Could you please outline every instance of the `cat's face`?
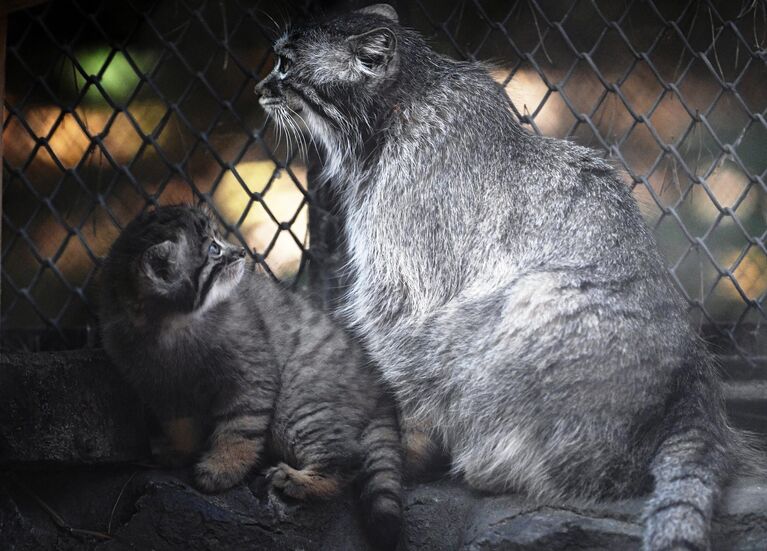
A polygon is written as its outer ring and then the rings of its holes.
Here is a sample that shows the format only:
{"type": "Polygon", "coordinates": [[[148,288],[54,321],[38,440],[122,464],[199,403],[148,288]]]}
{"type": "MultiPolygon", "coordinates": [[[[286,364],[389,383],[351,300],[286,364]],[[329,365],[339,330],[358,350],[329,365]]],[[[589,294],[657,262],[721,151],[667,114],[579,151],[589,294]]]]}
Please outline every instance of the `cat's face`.
{"type": "Polygon", "coordinates": [[[365,120],[382,86],[396,74],[398,65],[397,14],[391,6],[383,4],[363,9],[323,24],[293,29],[278,39],[273,48],[276,58],[275,66],[269,75],[255,86],[259,102],[273,119],[288,131],[298,122],[302,122],[313,135],[324,138],[329,134],[348,132],[355,117],[365,120]]]}
{"type": "Polygon", "coordinates": [[[152,311],[158,313],[186,313],[203,311],[228,297],[246,272],[246,250],[229,243],[222,238],[208,216],[199,209],[182,206],[168,206],[142,215],[128,226],[113,247],[112,255],[126,255],[127,267],[133,280],[134,298],[144,311],[152,311]]]}

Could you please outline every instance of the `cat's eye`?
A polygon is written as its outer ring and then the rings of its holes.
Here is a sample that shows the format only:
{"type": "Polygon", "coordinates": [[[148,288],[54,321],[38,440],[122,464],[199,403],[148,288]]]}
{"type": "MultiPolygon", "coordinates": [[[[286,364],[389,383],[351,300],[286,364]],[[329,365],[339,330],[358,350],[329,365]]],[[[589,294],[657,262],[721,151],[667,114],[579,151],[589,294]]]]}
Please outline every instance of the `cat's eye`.
{"type": "Polygon", "coordinates": [[[208,248],[208,254],[213,257],[217,257],[221,255],[222,251],[220,246],[214,241],[215,242],[211,242],[208,248]]]}
{"type": "Polygon", "coordinates": [[[277,68],[278,72],[284,75],[287,73],[292,66],[292,61],[288,58],[284,56],[278,56],[278,63],[277,68]]]}

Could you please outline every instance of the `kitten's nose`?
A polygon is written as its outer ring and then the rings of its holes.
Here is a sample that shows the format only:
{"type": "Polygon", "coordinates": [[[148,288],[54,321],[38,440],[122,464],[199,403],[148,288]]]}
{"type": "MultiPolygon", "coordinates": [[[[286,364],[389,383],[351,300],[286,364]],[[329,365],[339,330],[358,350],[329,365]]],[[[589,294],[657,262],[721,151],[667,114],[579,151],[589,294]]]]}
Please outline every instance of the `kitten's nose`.
{"type": "Polygon", "coordinates": [[[245,248],[243,246],[238,252],[240,258],[245,257],[247,252],[245,248]]]}

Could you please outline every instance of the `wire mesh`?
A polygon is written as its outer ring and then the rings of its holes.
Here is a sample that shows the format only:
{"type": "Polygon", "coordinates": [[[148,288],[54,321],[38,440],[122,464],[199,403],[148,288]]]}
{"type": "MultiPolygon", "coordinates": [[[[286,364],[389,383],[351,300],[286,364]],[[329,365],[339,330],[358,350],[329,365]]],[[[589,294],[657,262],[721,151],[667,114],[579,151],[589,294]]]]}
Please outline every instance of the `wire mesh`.
{"type": "MultiPolygon", "coordinates": [[[[60,0],[10,15],[7,54],[7,88],[3,129],[6,148],[3,166],[2,331],[47,329],[66,340],[69,330],[93,325],[94,282],[100,260],[121,228],[147,205],[194,200],[206,200],[221,217],[233,238],[248,246],[267,271],[279,278],[302,282],[308,259],[318,263],[333,252],[326,238],[338,228],[308,181],[306,164],[287,149],[258,107],[252,86],[269,68],[269,44],[283,21],[307,12],[358,7],[356,2],[311,2],[275,7],[266,2],[185,0],[131,0],[120,4],[81,0],[60,0]]],[[[534,132],[572,139],[607,152],[631,186],[668,262],[669,270],[702,328],[752,363],[765,357],[757,342],[767,326],[767,121],[767,1],[727,1],[467,0],[456,2],[394,2],[404,23],[426,34],[437,49],[458,58],[490,60],[492,74],[506,89],[519,120],[534,132]]]]}

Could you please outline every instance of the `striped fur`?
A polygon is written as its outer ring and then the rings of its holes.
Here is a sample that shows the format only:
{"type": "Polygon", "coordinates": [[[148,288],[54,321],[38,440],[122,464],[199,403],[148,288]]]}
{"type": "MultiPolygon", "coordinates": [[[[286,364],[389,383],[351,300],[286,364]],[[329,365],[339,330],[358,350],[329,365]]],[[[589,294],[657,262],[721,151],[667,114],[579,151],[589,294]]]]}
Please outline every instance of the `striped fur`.
{"type": "Polygon", "coordinates": [[[379,400],[373,420],[364,430],[361,440],[364,456],[362,471],[362,485],[361,498],[368,531],[372,536],[372,540],[378,542],[381,548],[395,548],[401,522],[401,503],[400,492],[402,467],[402,455],[400,449],[400,434],[395,409],[390,399],[379,400]]]}
{"type": "Polygon", "coordinates": [[[751,453],[745,443],[728,429],[723,413],[723,399],[716,386],[711,384],[714,368],[706,357],[701,356],[696,364],[674,383],[672,397],[660,428],[659,446],[649,467],[655,481],[653,493],[646,505],[644,513],[645,530],[644,537],[644,549],[648,551],[692,550],[701,551],[709,549],[708,535],[715,505],[722,485],[731,473],[744,465],[748,466],[751,453]]]}
{"type": "Polygon", "coordinates": [[[190,207],[163,207],[137,217],[118,238],[105,261],[102,276],[101,324],[105,347],[120,370],[172,433],[168,435],[176,453],[190,452],[198,430],[207,434],[207,445],[201,449],[194,468],[196,484],[205,492],[218,492],[241,482],[254,466],[265,469],[273,488],[295,499],[330,498],[350,483],[359,478],[366,521],[376,541],[396,546],[401,520],[401,452],[395,407],[360,347],[340,328],[301,297],[282,290],[265,276],[257,275],[241,249],[224,242],[206,214],[190,207]]]}

